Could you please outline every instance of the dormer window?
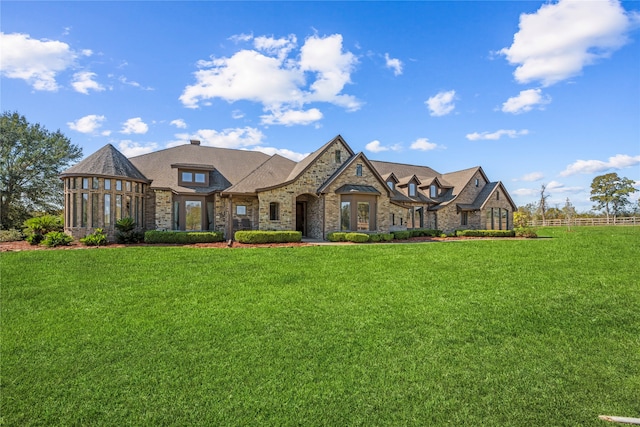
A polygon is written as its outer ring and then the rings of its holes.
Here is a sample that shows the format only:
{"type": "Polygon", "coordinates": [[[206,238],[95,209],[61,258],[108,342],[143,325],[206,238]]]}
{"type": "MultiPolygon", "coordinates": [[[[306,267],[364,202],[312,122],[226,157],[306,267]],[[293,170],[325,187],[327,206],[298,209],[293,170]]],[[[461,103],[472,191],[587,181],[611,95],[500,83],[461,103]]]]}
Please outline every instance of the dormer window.
{"type": "Polygon", "coordinates": [[[363,169],[362,164],[357,164],[356,167],[356,176],[362,176],[363,174],[363,169]]]}
{"type": "Polygon", "coordinates": [[[438,189],[436,185],[434,184],[433,183],[430,187],[430,196],[431,198],[435,198],[437,197],[438,189]]]}
{"type": "Polygon", "coordinates": [[[416,184],[412,182],[411,184],[410,182],[408,189],[409,187],[409,196],[411,197],[415,197],[416,195],[416,184]]]}
{"type": "Polygon", "coordinates": [[[475,187],[479,187],[479,180],[477,177],[475,180],[475,187]]]}
{"type": "Polygon", "coordinates": [[[395,187],[394,182],[392,181],[388,181],[387,184],[389,188],[393,191],[395,187]]]}
{"type": "Polygon", "coordinates": [[[189,186],[208,186],[208,173],[202,171],[198,171],[180,170],[179,174],[180,180],[179,184],[189,186]]]}
{"type": "Polygon", "coordinates": [[[496,193],[496,200],[500,200],[500,193],[498,190],[496,193]]]}

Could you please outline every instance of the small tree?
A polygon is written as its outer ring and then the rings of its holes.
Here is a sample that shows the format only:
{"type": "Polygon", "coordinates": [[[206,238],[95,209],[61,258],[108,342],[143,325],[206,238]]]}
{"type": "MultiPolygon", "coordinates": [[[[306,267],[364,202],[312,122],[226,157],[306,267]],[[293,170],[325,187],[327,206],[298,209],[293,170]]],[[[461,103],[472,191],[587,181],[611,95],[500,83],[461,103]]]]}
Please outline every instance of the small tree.
{"type": "Polygon", "coordinates": [[[615,219],[619,212],[623,212],[629,203],[628,196],[637,191],[634,187],[634,181],[625,177],[621,178],[616,172],[598,176],[593,179],[591,186],[591,195],[590,200],[596,203],[593,208],[605,212],[608,224],[610,215],[613,214],[615,224],[615,219]]]}

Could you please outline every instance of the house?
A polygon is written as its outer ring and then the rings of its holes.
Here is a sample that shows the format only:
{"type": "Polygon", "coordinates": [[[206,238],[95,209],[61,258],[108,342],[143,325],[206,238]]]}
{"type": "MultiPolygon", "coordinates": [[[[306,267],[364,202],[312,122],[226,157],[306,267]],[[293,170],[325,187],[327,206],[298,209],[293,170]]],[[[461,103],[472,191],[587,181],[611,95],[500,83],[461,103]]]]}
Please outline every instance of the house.
{"type": "Polygon", "coordinates": [[[491,182],[480,166],[443,175],[428,167],[370,160],[362,153],[355,153],[341,136],[337,136],[298,163],[278,155],[270,156],[260,152],[202,146],[199,141],[134,157],[127,158],[110,144],[60,174],[64,183],[65,231],[77,239],[101,227],[113,239],[115,222],[124,217],[131,217],[145,230],[221,230],[229,240],[237,230],[298,230],[308,238],[325,239],[331,231],[387,232],[415,228],[434,228],[449,232],[458,229],[512,229],[515,206],[502,182],[491,182]]]}

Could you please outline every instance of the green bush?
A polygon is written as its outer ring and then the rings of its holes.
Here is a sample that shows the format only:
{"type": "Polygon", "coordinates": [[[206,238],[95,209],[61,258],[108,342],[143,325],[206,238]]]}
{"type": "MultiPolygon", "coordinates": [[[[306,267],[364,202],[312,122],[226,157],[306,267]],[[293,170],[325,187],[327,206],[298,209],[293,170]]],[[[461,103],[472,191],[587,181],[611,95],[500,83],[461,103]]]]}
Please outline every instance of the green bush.
{"type": "Polygon", "coordinates": [[[272,231],[244,230],[235,232],[235,240],[241,243],[252,244],[277,243],[283,243],[300,242],[302,239],[302,233],[298,231],[272,231]]]}
{"type": "Polygon", "coordinates": [[[108,241],[107,242],[107,237],[102,228],[96,228],[94,233],[88,235],[80,239],[80,242],[86,246],[102,246],[107,245],[108,241]]]}
{"type": "Polygon", "coordinates": [[[436,237],[441,236],[442,232],[441,230],[431,229],[413,229],[411,230],[410,231],[410,236],[413,237],[436,237]]]}
{"type": "Polygon", "coordinates": [[[371,234],[369,237],[369,241],[372,242],[382,242],[389,241],[393,240],[393,234],[389,233],[380,233],[376,234],[371,234]]]}
{"type": "Polygon", "coordinates": [[[200,232],[166,231],[149,230],[144,235],[144,242],[152,244],[165,243],[187,244],[220,242],[224,240],[224,234],[221,232],[208,231],[200,232]]]}
{"type": "Polygon", "coordinates": [[[30,244],[35,245],[39,244],[49,232],[58,231],[62,232],[64,227],[62,217],[53,215],[45,215],[31,218],[25,221],[23,225],[25,227],[24,231],[26,236],[26,239],[30,244]]]}
{"type": "Polygon", "coordinates": [[[365,243],[369,241],[370,235],[368,234],[363,233],[351,232],[352,233],[347,233],[345,236],[346,241],[357,243],[365,243]]]}
{"type": "Polygon", "coordinates": [[[536,230],[530,227],[520,227],[514,229],[515,235],[516,237],[533,238],[538,238],[536,230]]]}
{"type": "Polygon", "coordinates": [[[14,229],[11,229],[7,230],[0,230],[0,242],[7,242],[20,241],[24,239],[24,237],[23,233],[19,230],[14,229]]]}
{"type": "Polygon", "coordinates": [[[344,232],[329,232],[326,239],[332,242],[342,242],[346,241],[345,235],[348,233],[344,232]]]}
{"type": "Polygon", "coordinates": [[[457,230],[456,235],[462,237],[514,237],[516,233],[512,230],[457,230]]]}
{"type": "Polygon", "coordinates": [[[399,230],[401,231],[396,231],[392,232],[394,239],[399,240],[405,240],[410,238],[411,236],[411,232],[407,230],[399,230]]]}
{"type": "Polygon", "coordinates": [[[121,244],[134,243],[139,243],[144,241],[144,232],[136,228],[136,224],[133,218],[126,217],[117,221],[115,225],[116,231],[116,242],[121,244]]]}
{"type": "Polygon", "coordinates": [[[42,241],[42,245],[48,247],[67,246],[73,241],[72,237],[60,231],[53,231],[48,233],[47,233],[42,241]]]}

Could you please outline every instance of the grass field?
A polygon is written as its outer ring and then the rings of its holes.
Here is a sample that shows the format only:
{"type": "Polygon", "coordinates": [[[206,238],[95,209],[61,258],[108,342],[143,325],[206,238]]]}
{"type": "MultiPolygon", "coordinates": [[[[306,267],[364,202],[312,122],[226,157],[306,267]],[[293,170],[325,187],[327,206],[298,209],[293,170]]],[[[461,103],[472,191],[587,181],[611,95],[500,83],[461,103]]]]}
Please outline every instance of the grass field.
{"type": "Polygon", "coordinates": [[[382,425],[607,426],[596,417],[601,414],[640,417],[640,227],[584,228],[568,231],[564,228],[539,230],[542,239],[255,249],[204,249],[173,247],[141,247],[5,253],[1,254],[1,425],[161,425],[378,426],[382,425]]]}

